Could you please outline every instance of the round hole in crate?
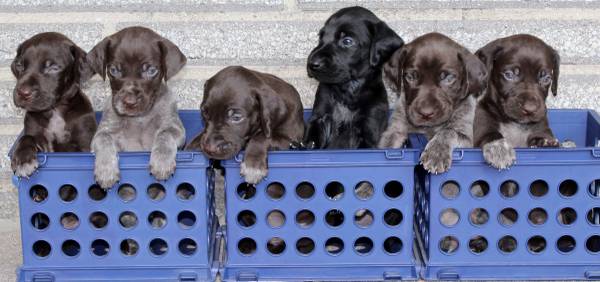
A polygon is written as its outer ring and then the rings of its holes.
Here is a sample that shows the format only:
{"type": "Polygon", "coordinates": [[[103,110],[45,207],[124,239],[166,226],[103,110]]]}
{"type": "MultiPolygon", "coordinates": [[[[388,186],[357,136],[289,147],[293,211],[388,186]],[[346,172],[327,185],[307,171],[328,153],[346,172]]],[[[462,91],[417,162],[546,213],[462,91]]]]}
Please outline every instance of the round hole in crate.
{"type": "Polygon", "coordinates": [[[600,207],[594,207],[587,212],[587,221],[592,225],[600,225],[600,207]]]}
{"type": "Polygon", "coordinates": [[[48,191],[44,186],[37,184],[39,185],[34,185],[30,188],[29,193],[31,200],[37,203],[40,203],[45,201],[48,197],[48,191]]]}
{"type": "Polygon", "coordinates": [[[32,250],[35,255],[43,258],[48,256],[51,252],[51,246],[48,242],[41,240],[39,240],[34,243],[32,247],[32,250]]]}
{"type": "Polygon", "coordinates": [[[440,220],[441,224],[447,227],[451,227],[455,225],[459,222],[460,217],[459,213],[456,209],[452,208],[447,208],[442,211],[440,215],[440,220]]]}
{"type": "Polygon", "coordinates": [[[332,237],[328,239],[327,239],[325,243],[325,249],[328,254],[332,255],[336,255],[340,254],[343,250],[344,248],[344,244],[343,240],[337,237],[332,237]]]}
{"type": "Polygon", "coordinates": [[[151,253],[157,256],[161,256],[167,253],[168,251],[168,245],[166,241],[162,239],[158,238],[154,238],[156,239],[151,240],[149,244],[149,248],[151,253]]]}
{"type": "Polygon", "coordinates": [[[243,200],[247,200],[251,199],[255,196],[256,192],[256,188],[254,185],[244,182],[239,184],[236,190],[238,197],[243,200]]]}
{"type": "Polygon", "coordinates": [[[278,255],[282,254],[285,250],[286,249],[286,245],[285,241],[281,238],[277,237],[272,237],[267,243],[267,249],[270,253],[274,255],[278,255]]]}
{"type": "Polygon", "coordinates": [[[315,192],[315,190],[314,185],[308,182],[302,182],[296,186],[296,192],[297,196],[301,199],[308,199],[312,198],[315,192]]]}
{"type": "Polygon", "coordinates": [[[528,215],[529,222],[534,225],[541,225],[545,223],[547,219],[548,216],[546,211],[542,208],[537,207],[531,210],[528,215]]]}
{"type": "Polygon", "coordinates": [[[511,226],[518,221],[518,212],[513,208],[505,208],[500,211],[498,218],[499,223],[505,226],[511,226]]]}
{"type": "Polygon", "coordinates": [[[471,211],[469,218],[470,222],[474,225],[482,225],[488,222],[489,218],[489,214],[487,210],[483,208],[476,208],[471,211]]]}
{"type": "Polygon", "coordinates": [[[502,252],[507,253],[511,253],[515,251],[517,247],[517,241],[513,236],[507,235],[502,237],[501,237],[498,242],[498,249],[502,252]]]}
{"type": "Polygon", "coordinates": [[[354,241],[354,249],[358,254],[363,255],[369,254],[372,251],[373,247],[373,242],[370,238],[366,237],[360,237],[354,241]]]}
{"type": "Polygon", "coordinates": [[[247,237],[240,240],[237,245],[238,249],[242,255],[250,255],[256,252],[257,246],[256,242],[252,239],[247,237]]]}
{"type": "Polygon", "coordinates": [[[91,250],[93,254],[100,257],[105,256],[109,253],[110,249],[108,242],[102,239],[95,239],[91,244],[91,250]]]}
{"type": "Polygon", "coordinates": [[[516,196],[519,192],[519,187],[518,183],[512,180],[508,180],[508,181],[503,182],[500,187],[500,192],[503,197],[507,198],[511,198],[516,196]]]}
{"type": "Polygon", "coordinates": [[[67,256],[72,257],[76,256],[80,253],[80,249],[81,249],[80,245],[77,241],[73,240],[67,240],[65,241],[64,241],[61,247],[62,252],[67,256]]]}
{"type": "Polygon", "coordinates": [[[540,253],[545,250],[547,244],[545,238],[541,236],[537,235],[528,239],[527,243],[527,247],[530,252],[535,253],[540,253]]]}
{"type": "Polygon", "coordinates": [[[578,186],[576,181],[569,179],[564,181],[559,185],[559,193],[564,197],[570,197],[574,196],[577,192],[578,190],[578,186]]]}
{"type": "Polygon", "coordinates": [[[473,197],[477,198],[481,198],[486,196],[489,192],[490,188],[488,183],[482,180],[478,180],[473,183],[470,188],[470,193],[473,197]]]}
{"type": "Polygon", "coordinates": [[[600,198],[600,179],[597,179],[593,181],[589,184],[588,191],[590,195],[591,196],[595,198],[600,198]]]}
{"type": "Polygon", "coordinates": [[[154,201],[160,201],[165,198],[166,194],[166,190],[162,184],[157,183],[153,183],[148,186],[147,190],[147,194],[150,199],[154,201]]]}
{"type": "Polygon", "coordinates": [[[181,228],[185,229],[189,229],[193,227],[195,225],[196,221],[196,217],[194,213],[190,211],[185,210],[180,212],[177,217],[178,223],[181,228]]]}
{"type": "Polygon", "coordinates": [[[128,256],[132,256],[136,255],[139,249],[139,244],[133,239],[128,238],[120,242],[120,250],[123,255],[128,256]]]}
{"type": "Polygon", "coordinates": [[[328,211],[325,215],[325,220],[328,225],[333,227],[337,227],[343,224],[344,220],[344,215],[342,211],[337,209],[333,209],[328,211]]]}
{"type": "Polygon", "coordinates": [[[67,213],[62,214],[60,220],[61,226],[66,229],[68,230],[72,230],[77,228],[80,224],[78,216],[74,213],[70,212],[65,212],[67,213]]]}
{"type": "Polygon", "coordinates": [[[456,252],[458,250],[459,246],[459,242],[457,238],[453,236],[445,236],[440,240],[439,244],[439,248],[442,253],[447,254],[452,254],[456,252]]]}
{"type": "Polygon", "coordinates": [[[530,184],[530,194],[534,197],[541,197],[547,194],[549,189],[547,182],[546,182],[542,180],[537,180],[530,184]]]}
{"type": "Polygon", "coordinates": [[[296,243],[296,248],[299,253],[303,255],[307,255],[311,253],[314,249],[315,245],[314,241],[310,238],[306,237],[301,237],[303,238],[298,239],[296,243]]]}
{"type": "Polygon", "coordinates": [[[358,199],[363,200],[367,200],[371,198],[374,194],[374,189],[373,184],[367,181],[361,181],[355,186],[354,191],[355,194],[358,199]]]}
{"type": "Polygon", "coordinates": [[[331,200],[338,200],[342,198],[344,193],[344,187],[340,182],[334,181],[326,185],[325,192],[327,197],[331,200]]]}
{"type": "Polygon", "coordinates": [[[488,242],[486,238],[482,236],[479,235],[474,237],[469,240],[469,249],[472,253],[479,254],[484,252],[488,247],[488,242]]]}
{"type": "Polygon", "coordinates": [[[186,256],[191,256],[196,253],[197,247],[197,243],[193,240],[190,238],[184,238],[179,242],[178,247],[180,253],[186,256]]]}
{"type": "Polygon", "coordinates": [[[401,211],[397,209],[388,209],[384,214],[384,222],[389,226],[395,226],[399,225],[402,221],[403,219],[403,215],[401,211]]]}
{"type": "Polygon", "coordinates": [[[105,227],[108,223],[108,218],[106,214],[102,212],[98,211],[96,211],[91,214],[89,218],[90,223],[93,227],[97,229],[101,229],[105,227]]]}
{"type": "Polygon", "coordinates": [[[267,224],[273,228],[279,228],[285,224],[286,219],[285,215],[282,211],[278,210],[271,210],[267,215],[267,224]]]}
{"type": "Polygon", "coordinates": [[[284,185],[278,182],[272,182],[267,185],[266,189],[266,193],[271,199],[278,200],[282,198],[285,194],[285,189],[284,185]]]}
{"type": "Polygon", "coordinates": [[[594,236],[590,236],[586,241],[586,248],[589,252],[596,253],[600,252],[600,235],[592,235],[594,236]]]}
{"type": "Polygon", "coordinates": [[[569,235],[565,235],[560,237],[557,241],[556,245],[558,250],[563,253],[568,253],[572,252],[575,248],[576,246],[576,242],[574,238],[569,235]]]}
{"type": "Polygon", "coordinates": [[[575,210],[572,208],[568,207],[560,210],[557,216],[557,220],[560,224],[565,225],[569,225],[573,224],[576,220],[577,218],[577,214],[575,210]]]}
{"type": "Polygon", "coordinates": [[[138,219],[136,214],[130,211],[124,211],[126,212],[122,212],[119,216],[119,222],[121,226],[127,229],[128,229],[132,228],[136,226],[138,222],[138,219]]]}
{"type": "Polygon", "coordinates": [[[447,199],[454,199],[459,195],[460,191],[460,187],[458,183],[454,181],[446,181],[442,186],[440,191],[442,196],[447,199]]]}
{"type": "Polygon", "coordinates": [[[88,194],[89,198],[95,201],[100,201],[106,198],[107,194],[107,190],[104,189],[99,186],[100,185],[95,184],[91,186],[90,186],[88,190],[88,194]]]}
{"type": "Polygon", "coordinates": [[[50,222],[49,218],[46,214],[42,213],[36,213],[32,215],[31,219],[31,223],[34,228],[38,230],[44,230],[49,226],[50,222]]]}
{"type": "Polygon", "coordinates": [[[136,197],[137,192],[136,191],[135,187],[134,187],[130,184],[123,184],[121,185],[120,185],[117,191],[118,196],[124,201],[127,202],[133,201],[136,197]]]}
{"type": "Polygon", "coordinates": [[[356,225],[362,228],[365,228],[373,224],[374,218],[373,214],[370,210],[366,209],[360,209],[355,212],[354,217],[354,221],[356,225]]]}
{"type": "Polygon", "coordinates": [[[297,213],[295,219],[296,219],[296,223],[302,228],[307,228],[313,225],[313,224],[315,220],[315,216],[313,212],[305,209],[306,210],[302,210],[297,213]]]}
{"type": "Polygon", "coordinates": [[[255,213],[249,210],[244,210],[239,213],[238,212],[237,218],[238,224],[243,227],[249,227],[253,226],[256,222],[256,217],[255,213]]]}
{"type": "Polygon", "coordinates": [[[401,196],[403,192],[403,186],[400,182],[396,181],[389,181],[384,187],[384,194],[388,197],[392,199],[393,199],[397,198],[401,196]]]}
{"type": "Polygon", "coordinates": [[[164,227],[167,223],[167,218],[165,214],[163,212],[159,211],[152,211],[148,216],[148,221],[151,227],[155,229],[160,229],[164,227]]]}
{"type": "Polygon", "coordinates": [[[185,183],[185,182],[178,185],[176,190],[176,194],[178,198],[185,201],[192,200],[194,197],[196,192],[194,186],[188,183],[185,183]]]}
{"type": "Polygon", "coordinates": [[[59,197],[65,202],[70,202],[74,201],[77,197],[78,193],[77,189],[72,185],[68,184],[64,185],[62,185],[59,189],[59,197]]]}
{"type": "Polygon", "coordinates": [[[393,236],[385,239],[383,245],[384,251],[389,254],[395,254],[399,253],[402,250],[403,246],[402,240],[397,237],[393,236]]]}

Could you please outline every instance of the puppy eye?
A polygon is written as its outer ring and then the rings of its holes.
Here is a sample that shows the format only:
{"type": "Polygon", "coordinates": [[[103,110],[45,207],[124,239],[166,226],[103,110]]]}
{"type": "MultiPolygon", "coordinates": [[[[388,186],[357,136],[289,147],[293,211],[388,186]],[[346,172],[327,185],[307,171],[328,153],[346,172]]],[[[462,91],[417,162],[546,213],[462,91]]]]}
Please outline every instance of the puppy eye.
{"type": "Polygon", "coordinates": [[[418,79],[418,74],[414,71],[410,71],[406,73],[405,72],[404,78],[405,76],[406,81],[411,82],[416,82],[418,79]]]}
{"type": "Polygon", "coordinates": [[[54,74],[59,72],[60,71],[60,67],[56,64],[50,61],[46,61],[45,64],[44,73],[49,74],[54,74]]]}
{"type": "Polygon", "coordinates": [[[346,36],[341,39],[341,44],[342,46],[347,48],[353,46],[355,43],[354,39],[352,37],[346,36]]]}
{"type": "Polygon", "coordinates": [[[19,72],[21,72],[25,70],[25,68],[23,62],[21,60],[17,60],[15,63],[15,69],[19,72]]]}
{"type": "Polygon", "coordinates": [[[109,68],[109,72],[111,76],[116,77],[120,77],[121,73],[121,72],[116,66],[112,65],[110,65],[109,68]]]}
{"type": "Polygon", "coordinates": [[[146,75],[151,78],[152,77],[156,76],[158,73],[158,68],[157,68],[153,66],[149,66],[146,71],[146,75]]]}
{"type": "Polygon", "coordinates": [[[545,85],[551,84],[552,78],[550,74],[543,70],[542,70],[539,75],[539,80],[540,84],[545,85]]]}
{"type": "Polygon", "coordinates": [[[448,73],[444,72],[443,71],[440,75],[440,82],[443,84],[450,85],[454,83],[456,79],[456,76],[453,74],[448,73]]]}
{"type": "Polygon", "coordinates": [[[241,122],[244,118],[242,114],[238,111],[231,109],[227,112],[230,121],[234,123],[236,123],[241,122]]]}
{"type": "Polygon", "coordinates": [[[513,81],[517,79],[518,78],[519,70],[518,68],[513,71],[514,70],[507,70],[502,73],[503,77],[507,80],[509,81],[513,81]]]}

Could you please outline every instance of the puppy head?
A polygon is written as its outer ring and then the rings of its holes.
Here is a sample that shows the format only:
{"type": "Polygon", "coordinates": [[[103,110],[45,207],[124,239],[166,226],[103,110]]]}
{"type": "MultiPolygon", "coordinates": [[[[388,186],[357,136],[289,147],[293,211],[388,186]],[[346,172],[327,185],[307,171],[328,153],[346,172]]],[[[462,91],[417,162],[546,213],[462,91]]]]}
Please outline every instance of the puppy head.
{"type": "Polygon", "coordinates": [[[324,83],[341,83],[366,76],[371,71],[379,70],[382,64],[390,57],[393,52],[404,44],[403,40],[390,28],[370,11],[361,7],[350,7],[339,10],[326,21],[325,26],[319,31],[319,45],[309,54],[307,65],[308,75],[324,83]]]}
{"type": "Polygon", "coordinates": [[[469,95],[479,95],[484,89],[487,76],[484,65],[472,54],[466,49],[447,37],[437,33],[431,33],[419,37],[396,52],[384,67],[385,76],[391,86],[396,89],[398,93],[404,93],[407,116],[409,122],[416,126],[423,127],[437,126],[448,121],[455,109],[469,95]]]}
{"type": "Polygon", "coordinates": [[[556,96],[558,81],[560,58],[557,52],[538,38],[530,35],[517,35],[493,41],[477,51],[476,55],[484,62],[490,74],[489,82],[491,87],[495,88],[495,99],[503,112],[510,118],[517,122],[523,123],[537,122],[546,117],[546,107],[545,103],[549,89],[556,96]]]}
{"type": "Polygon", "coordinates": [[[31,112],[44,111],[52,108],[58,101],[76,93],[70,89],[74,86],[77,87],[91,76],[93,72],[86,60],[86,53],[65,36],[59,33],[50,32],[38,34],[25,41],[18,47],[16,56],[11,65],[11,70],[17,80],[13,93],[13,98],[15,105],[31,112]]]}
{"type": "Polygon", "coordinates": [[[233,66],[224,69],[211,78],[205,83],[203,100],[201,106],[201,111],[205,126],[204,130],[200,136],[200,149],[209,157],[215,159],[230,159],[243,149],[249,139],[258,134],[264,134],[267,138],[271,138],[271,129],[276,120],[282,120],[286,112],[286,104],[273,89],[263,82],[257,73],[238,66],[233,66]]]}
{"type": "Polygon", "coordinates": [[[186,62],[186,58],[175,44],[147,28],[141,27],[128,27],[104,39],[89,52],[88,58],[94,70],[101,75],[104,80],[108,74],[112,91],[112,105],[117,114],[125,116],[139,116],[143,115],[151,110],[157,97],[161,94],[161,88],[162,80],[166,81],[179,72],[186,62]]]}

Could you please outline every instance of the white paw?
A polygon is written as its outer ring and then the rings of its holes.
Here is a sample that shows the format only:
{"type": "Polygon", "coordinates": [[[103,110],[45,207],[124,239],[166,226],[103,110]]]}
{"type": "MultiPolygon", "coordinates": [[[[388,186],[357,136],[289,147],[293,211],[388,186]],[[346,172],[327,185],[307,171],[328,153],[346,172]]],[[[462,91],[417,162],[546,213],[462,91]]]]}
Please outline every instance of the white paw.
{"type": "Polygon", "coordinates": [[[395,132],[385,131],[382,135],[378,143],[378,148],[382,149],[389,148],[395,148],[393,149],[402,148],[406,140],[406,136],[402,134],[395,132]]]}
{"type": "Polygon", "coordinates": [[[420,160],[422,165],[428,172],[436,174],[445,172],[449,170],[451,166],[452,160],[452,152],[449,145],[430,141],[427,145],[421,156],[420,160]]]}
{"type": "Polygon", "coordinates": [[[268,171],[266,168],[258,168],[247,166],[245,162],[242,162],[240,171],[240,175],[244,177],[246,182],[250,184],[256,184],[263,180],[267,175],[268,171]]]}
{"type": "Polygon", "coordinates": [[[28,177],[34,173],[38,167],[38,163],[37,158],[33,158],[28,162],[17,165],[14,174],[19,177],[28,177]]]}
{"type": "Polygon", "coordinates": [[[171,177],[175,173],[176,163],[175,156],[171,156],[170,154],[163,154],[156,152],[152,152],[150,159],[150,171],[153,176],[158,180],[165,180],[171,177]]]}
{"type": "Polygon", "coordinates": [[[115,156],[99,156],[97,153],[96,157],[94,173],[96,182],[104,189],[109,189],[119,181],[120,177],[120,173],[118,163],[118,158],[115,156]]]}
{"type": "Polygon", "coordinates": [[[489,164],[495,168],[500,169],[507,169],[515,163],[516,159],[516,153],[514,149],[507,143],[506,139],[502,138],[489,143],[485,144],[482,149],[484,158],[489,164]]]}

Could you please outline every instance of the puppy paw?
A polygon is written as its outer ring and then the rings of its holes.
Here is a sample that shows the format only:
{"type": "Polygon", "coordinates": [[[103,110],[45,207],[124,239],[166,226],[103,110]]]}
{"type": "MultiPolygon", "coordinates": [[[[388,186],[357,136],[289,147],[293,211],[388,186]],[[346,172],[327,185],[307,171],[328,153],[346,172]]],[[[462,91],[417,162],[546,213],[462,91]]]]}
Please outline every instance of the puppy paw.
{"type": "Polygon", "coordinates": [[[516,153],[514,149],[507,143],[506,139],[499,139],[492,142],[485,144],[482,149],[484,158],[489,164],[495,168],[500,169],[506,169],[513,165],[516,160],[516,153]]]}
{"type": "Polygon", "coordinates": [[[96,182],[104,189],[109,189],[119,181],[120,177],[120,173],[118,164],[118,160],[117,156],[99,156],[97,153],[96,157],[94,173],[96,182]]]}
{"type": "Polygon", "coordinates": [[[38,167],[38,163],[36,154],[32,151],[28,152],[19,152],[14,154],[11,162],[11,166],[13,171],[16,176],[21,177],[28,177],[34,173],[38,167]]]}
{"type": "Polygon", "coordinates": [[[240,171],[240,175],[244,177],[246,182],[250,184],[256,184],[263,180],[267,176],[268,172],[267,168],[266,163],[257,162],[259,163],[244,161],[241,165],[240,171]]]}
{"type": "Polygon", "coordinates": [[[152,151],[150,159],[150,173],[159,181],[168,179],[174,174],[176,166],[175,156],[171,156],[171,154],[165,154],[158,151],[152,151]]]}
{"type": "Polygon", "coordinates": [[[449,145],[438,142],[430,142],[426,147],[422,154],[420,159],[421,163],[425,169],[429,172],[434,174],[443,173],[449,170],[451,166],[452,158],[452,153],[451,149],[449,145]]]}
{"type": "Polygon", "coordinates": [[[560,142],[556,138],[550,137],[551,138],[545,137],[535,137],[531,139],[530,139],[528,143],[529,147],[535,148],[540,147],[558,147],[560,146],[560,142]]]}
{"type": "Polygon", "coordinates": [[[389,148],[401,148],[404,144],[406,140],[406,136],[397,132],[387,131],[385,131],[382,135],[378,143],[378,148],[382,149],[389,148]]]}

